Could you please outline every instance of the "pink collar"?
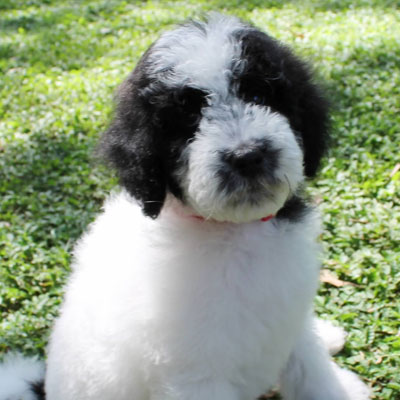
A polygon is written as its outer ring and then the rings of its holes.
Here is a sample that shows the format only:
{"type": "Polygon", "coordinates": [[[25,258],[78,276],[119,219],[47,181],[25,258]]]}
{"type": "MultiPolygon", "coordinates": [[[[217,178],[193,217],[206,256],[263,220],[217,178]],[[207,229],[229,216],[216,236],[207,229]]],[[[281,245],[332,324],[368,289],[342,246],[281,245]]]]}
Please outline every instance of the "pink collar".
{"type": "Polygon", "coordinates": [[[260,219],[261,220],[259,221],[266,222],[275,217],[276,216],[272,214],[270,215],[269,215],[260,219]]]}
{"type": "MultiPolygon", "coordinates": [[[[265,222],[269,221],[270,220],[276,216],[272,214],[270,215],[269,215],[260,219],[260,221],[265,222]]],[[[191,215],[191,217],[202,221],[206,221],[206,220],[204,217],[197,215],[191,215]]],[[[215,221],[213,220],[207,220],[208,221],[215,221]]],[[[221,222],[223,221],[219,221],[217,222],[221,222]]]]}

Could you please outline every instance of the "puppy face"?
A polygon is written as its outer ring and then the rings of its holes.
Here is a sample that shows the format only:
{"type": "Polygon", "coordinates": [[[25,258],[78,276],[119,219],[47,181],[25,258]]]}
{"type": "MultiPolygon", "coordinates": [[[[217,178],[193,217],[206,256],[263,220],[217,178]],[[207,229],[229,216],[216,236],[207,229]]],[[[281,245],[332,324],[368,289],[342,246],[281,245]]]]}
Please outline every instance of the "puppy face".
{"type": "Polygon", "coordinates": [[[307,67],[286,48],[262,32],[234,18],[212,15],[206,22],[189,23],[163,35],[144,55],[133,72],[120,88],[115,120],[103,137],[102,144],[105,155],[119,171],[122,183],[141,204],[145,214],[154,218],[159,214],[168,191],[203,217],[221,221],[244,222],[255,220],[278,212],[292,199],[305,176],[314,176],[325,148],[327,111],[325,102],[313,82],[307,67]]]}

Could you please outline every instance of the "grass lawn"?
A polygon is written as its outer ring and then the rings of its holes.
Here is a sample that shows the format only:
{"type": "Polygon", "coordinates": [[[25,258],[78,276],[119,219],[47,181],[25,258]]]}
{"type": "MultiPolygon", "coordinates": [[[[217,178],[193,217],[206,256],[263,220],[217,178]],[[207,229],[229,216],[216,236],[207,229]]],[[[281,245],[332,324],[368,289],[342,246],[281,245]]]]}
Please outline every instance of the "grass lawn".
{"type": "Polygon", "coordinates": [[[316,300],[316,311],[324,317],[335,320],[350,332],[347,345],[336,359],[340,364],[357,372],[370,384],[377,399],[400,400],[400,210],[400,11],[396,7],[397,1],[374,0],[268,1],[255,0],[147,1],[88,0],[78,1],[36,0],[0,0],[0,355],[11,349],[43,355],[50,327],[57,313],[69,267],[74,242],[99,211],[104,198],[115,183],[111,173],[94,160],[93,152],[99,133],[106,128],[112,109],[112,92],[134,66],[142,53],[160,32],[189,17],[201,15],[204,11],[219,10],[245,18],[290,45],[316,65],[320,80],[324,82],[333,106],[332,121],[333,145],[319,178],[311,184],[310,192],[320,204],[324,219],[324,268],[328,273],[316,300]],[[329,279],[333,274],[339,280],[329,279]]]}

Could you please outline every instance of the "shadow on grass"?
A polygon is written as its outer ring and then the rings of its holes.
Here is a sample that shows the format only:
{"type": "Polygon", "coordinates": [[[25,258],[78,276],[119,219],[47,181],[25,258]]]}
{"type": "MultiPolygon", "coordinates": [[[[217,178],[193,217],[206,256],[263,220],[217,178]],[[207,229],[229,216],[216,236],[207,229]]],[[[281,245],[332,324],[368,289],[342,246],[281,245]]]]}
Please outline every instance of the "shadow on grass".
{"type": "Polygon", "coordinates": [[[1,277],[3,285],[0,289],[0,318],[6,320],[10,314],[12,323],[0,341],[0,352],[23,347],[25,352],[33,354],[43,351],[48,330],[61,298],[61,287],[64,282],[69,263],[72,246],[98,212],[110,180],[105,171],[101,171],[91,158],[90,154],[94,144],[94,139],[77,133],[51,135],[51,131],[32,134],[26,141],[14,142],[4,146],[0,154],[0,255],[2,259],[1,277]],[[22,332],[30,332],[30,341],[22,332]],[[46,312],[41,311],[44,306],[46,312]]]}
{"type": "MultiPolygon", "coordinates": [[[[304,0],[255,0],[251,1],[235,0],[210,0],[205,5],[217,8],[229,10],[236,9],[242,9],[251,11],[257,8],[283,8],[289,3],[299,7],[308,7],[317,10],[325,11],[332,10],[338,11],[350,8],[354,9],[366,7],[379,8],[394,8],[398,7],[398,0],[304,0]]],[[[61,4],[65,4],[65,0],[3,0],[0,6],[0,10],[21,10],[29,8],[49,7],[61,4]]],[[[120,4],[127,4],[124,0],[101,1],[97,0],[82,1],[81,4],[94,6],[99,4],[111,7],[120,4]]],[[[131,0],[129,4],[135,3],[142,4],[148,2],[145,0],[131,0]]],[[[158,2],[162,4],[162,0],[157,0],[153,4],[158,2]]],[[[195,1],[186,1],[189,4],[195,1]]]]}
{"type": "MultiPolygon", "coordinates": [[[[128,27],[125,23],[113,25],[114,17],[126,13],[127,2],[121,1],[86,1],[79,3],[66,3],[55,0],[50,0],[46,2],[32,0],[25,3],[33,7],[41,7],[39,12],[28,15],[7,16],[0,19],[0,30],[7,33],[18,32],[22,31],[26,39],[24,45],[17,48],[10,44],[2,44],[0,50],[0,58],[11,60],[11,67],[20,66],[33,67],[39,72],[43,72],[52,67],[56,67],[62,70],[80,69],[92,64],[118,45],[120,31],[131,30],[135,31],[146,24],[141,20],[136,22],[133,16],[128,27]]],[[[385,8],[395,7],[397,2],[392,0],[361,0],[355,3],[350,0],[325,0],[321,1],[311,0],[301,1],[271,0],[267,1],[257,0],[246,2],[235,0],[211,0],[204,4],[204,9],[226,10],[233,13],[250,12],[257,9],[273,8],[284,8],[289,4],[314,11],[338,11],[347,10],[350,6],[353,10],[362,7],[385,8]]],[[[129,3],[142,8],[146,6],[146,2],[137,0],[129,3]]],[[[174,7],[161,2],[159,7],[174,7]]],[[[8,65],[3,65],[0,69],[6,70],[8,65]]],[[[159,21],[165,23],[170,21],[159,21]]]]}
{"type": "MultiPolygon", "coordinates": [[[[4,17],[0,18],[0,29],[4,31],[17,31],[22,28],[27,31],[37,31],[44,28],[52,27],[67,22],[71,22],[82,17],[87,22],[94,22],[101,18],[105,17],[109,18],[125,9],[127,4],[124,0],[105,1],[107,0],[86,1],[79,3],[65,3],[64,1],[52,0],[33,0],[24,2],[11,0],[2,0],[6,2],[0,6],[0,10],[16,9],[21,10],[30,7],[36,7],[43,12],[28,16],[24,15],[20,15],[13,17],[4,17]]],[[[369,8],[377,8],[381,9],[390,8],[398,8],[398,0],[361,0],[357,1],[349,0],[256,0],[245,2],[241,0],[210,0],[203,5],[207,9],[223,10],[233,12],[237,10],[252,11],[256,9],[279,8],[284,8],[289,4],[302,9],[308,9],[322,11],[343,11],[348,9],[369,8]]],[[[146,1],[137,0],[129,1],[129,5],[136,4],[140,7],[145,7],[146,1]]],[[[167,5],[159,0],[160,5],[167,8],[167,5]]]]}
{"type": "Polygon", "coordinates": [[[309,9],[317,11],[344,11],[348,9],[369,8],[377,8],[381,9],[390,8],[398,8],[398,0],[360,0],[356,1],[352,0],[271,0],[267,1],[261,0],[256,0],[245,2],[241,0],[211,0],[207,2],[209,6],[230,11],[237,9],[251,11],[258,9],[276,8],[280,9],[285,7],[290,4],[301,9],[309,9]]]}
{"type": "MultiPolygon", "coordinates": [[[[128,21],[124,20],[115,22],[115,17],[124,13],[126,3],[118,1],[110,2],[103,0],[89,3],[71,3],[66,5],[62,3],[53,7],[43,8],[40,12],[29,15],[7,16],[0,19],[0,32],[11,35],[16,34],[20,36],[11,43],[2,44],[0,50],[0,58],[9,59],[9,65],[0,65],[0,70],[16,67],[32,67],[38,72],[45,72],[48,68],[56,67],[62,70],[82,69],[93,63],[115,47],[122,31],[148,31],[144,23],[134,16],[128,21]]],[[[138,4],[143,8],[144,2],[137,0],[138,4]]]]}
{"type": "Polygon", "coordinates": [[[84,138],[80,135],[71,134],[67,135],[60,134],[55,137],[50,137],[45,134],[33,134],[28,141],[11,144],[5,147],[1,155],[0,170],[0,191],[3,197],[0,210],[0,220],[21,224],[29,224],[34,221],[36,228],[32,234],[33,240],[39,243],[45,242],[48,247],[57,246],[79,237],[100,207],[106,193],[110,187],[111,177],[94,157],[93,152],[95,141],[91,138],[84,138]]]}
{"type": "MultiPolygon", "coordinates": [[[[41,8],[67,4],[74,5],[103,4],[111,6],[117,4],[126,4],[126,1],[122,0],[111,0],[107,1],[101,0],[74,0],[70,2],[66,0],[3,0],[0,4],[0,11],[17,10],[25,10],[31,8],[41,8]]],[[[130,0],[129,3],[145,3],[147,0],[130,0]]]]}
{"type": "Polygon", "coordinates": [[[0,4],[0,11],[3,10],[25,9],[29,7],[39,7],[45,5],[49,5],[58,2],[58,0],[3,0],[0,4]]]}
{"type": "MultiPolygon", "coordinates": [[[[76,2],[69,3],[54,1],[48,3],[48,8],[45,4],[35,12],[30,15],[13,15],[0,18],[0,29],[6,32],[18,31],[21,28],[28,32],[37,32],[42,29],[53,28],[60,24],[65,24],[64,28],[67,29],[69,24],[75,23],[79,20],[86,22],[95,22],[102,18],[107,17],[109,18],[118,13],[125,7],[126,3],[121,1],[114,1],[98,0],[90,3],[84,2],[80,3],[76,2]]],[[[143,4],[143,2],[136,0],[137,3],[143,4]]]]}

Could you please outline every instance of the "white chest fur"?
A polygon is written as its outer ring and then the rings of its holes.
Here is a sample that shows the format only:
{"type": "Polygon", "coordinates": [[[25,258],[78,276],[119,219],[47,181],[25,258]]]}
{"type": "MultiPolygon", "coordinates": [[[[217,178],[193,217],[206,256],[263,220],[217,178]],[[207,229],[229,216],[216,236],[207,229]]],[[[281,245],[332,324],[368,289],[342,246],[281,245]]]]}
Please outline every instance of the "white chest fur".
{"type": "Polygon", "coordinates": [[[156,245],[152,244],[153,250],[162,249],[155,259],[151,251],[145,253],[151,257],[142,266],[152,266],[143,272],[149,285],[142,293],[148,308],[150,318],[144,326],[149,338],[157,336],[157,332],[164,332],[157,345],[148,340],[149,352],[160,365],[170,372],[171,365],[183,374],[186,370],[198,370],[199,376],[207,370],[210,375],[227,374],[234,381],[264,390],[266,385],[275,382],[280,369],[286,361],[294,341],[310,308],[317,284],[318,264],[316,258],[315,232],[309,232],[306,225],[297,226],[271,221],[267,223],[259,222],[243,225],[221,224],[193,221],[182,221],[178,223],[173,217],[165,222],[168,235],[162,235],[156,245]]]}
{"type": "MultiPolygon", "coordinates": [[[[138,207],[120,195],[108,203],[106,211],[96,222],[77,250],[75,269],[67,293],[62,315],[53,334],[52,346],[69,347],[62,338],[74,336],[73,353],[65,355],[76,363],[80,360],[89,370],[102,368],[122,380],[130,370],[129,379],[153,388],[167,380],[171,386],[190,375],[190,379],[228,379],[250,396],[256,396],[275,383],[310,308],[318,280],[317,246],[315,239],[318,232],[314,216],[310,215],[298,225],[276,220],[237,225],[233,224],[202,222],[192,218],[183,218],[167,210],[155,222],[142,216],[138,207]],[[106,341],[112,336],[113,343],[106,341]],[[86,348],[79,352],[79,346],[86,348]],[[98,364],[99,357],[104,364],[98,364]]],[[[85,392],[85,382],[75,383],[74,387],[85,392]]],[[[123,387],[135,390],[124,382],[123,387]]]]}

